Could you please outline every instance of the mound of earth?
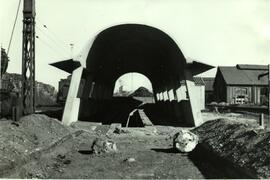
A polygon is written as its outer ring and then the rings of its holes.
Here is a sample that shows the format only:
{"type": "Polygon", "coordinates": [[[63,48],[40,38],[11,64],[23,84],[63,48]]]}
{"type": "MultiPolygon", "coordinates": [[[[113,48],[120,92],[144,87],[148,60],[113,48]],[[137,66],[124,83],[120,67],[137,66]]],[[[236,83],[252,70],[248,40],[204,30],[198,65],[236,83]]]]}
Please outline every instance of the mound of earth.
{"type": "Polygon", "coordinates": [[[153,95],[148,89],[144,87],[141,87],[139,88],[129,95],[129,96],[134,97],[152,97],[153,95]]]}
{"type": "Polygon", "coordinates": [[[33,158],[37,158],[37,157],[41,152],[71,133],[71,129],[62,125],[58,120],[50,118],[44,115],[31,115],[22,118],[17,122],[5,119],[0,119],[0,177],[9,177],[10,173],[15,171],[33,158]]]}
{"type": "Polygon", "coordinates": [[[270,132],[262,129],[258,126],[247,123],[240,122],[235,120],[223,119],[220,119],[207,122],[201,126],[193,130],[195,134],[199,135],[200,143],[204,145],[208,149],[218,156],[234,165],[245,173],[249,175],[254,178],[270,178],[270,132]]]}

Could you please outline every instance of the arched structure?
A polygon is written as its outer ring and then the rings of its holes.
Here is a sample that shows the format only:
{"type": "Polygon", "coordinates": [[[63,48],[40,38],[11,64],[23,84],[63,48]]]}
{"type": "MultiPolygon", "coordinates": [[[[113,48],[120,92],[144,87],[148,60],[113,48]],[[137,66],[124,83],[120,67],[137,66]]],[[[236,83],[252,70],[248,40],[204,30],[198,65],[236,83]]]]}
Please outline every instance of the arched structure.
{"type": "Polygon", "coordinates": [[[156,102],[165,102],[169,112],[171,109],[184,108],[186,122],[196,126],[202,123],[201,114],[196,102],[196,98],[192,91],[192,86],[194,86],[193,75],[203,72],[213,67],[201,63],[195,62],[188,64],[177,43],[166,33],[158,29],[146,25],[136,24],[124,24],[111,27],[99,33],[91,44],[86,47],[90,51],[83,57],[86,62],[86,67],[78,67],[72,71],[72,78],[62,120],[64,124],[69,124],[72,122],[77,121],[78,117],[79,109],[82,108],[80,104],[80,99],[105,99],[111,98],[113,94],[114,83],[118,77],[129,72],[137,72],[143,74],[149,78],[152,83],[154,95],[156,102]],[[185,87],[188,97],[184,106],[173,107],[170,102],[178,102],[187,98],[178,93],[177,89],[181,88],[181,81],[186,81],[185,87]],[[81,79],[85,79],[85,83],[79,96],[79,83],[81,79]]]}

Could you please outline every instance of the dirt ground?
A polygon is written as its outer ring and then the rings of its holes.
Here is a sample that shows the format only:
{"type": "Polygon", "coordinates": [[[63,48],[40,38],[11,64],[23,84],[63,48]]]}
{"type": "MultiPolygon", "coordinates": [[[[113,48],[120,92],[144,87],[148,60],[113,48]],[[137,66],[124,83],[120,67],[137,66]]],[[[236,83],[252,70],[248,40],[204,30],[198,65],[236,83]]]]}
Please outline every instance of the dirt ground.
{"type": "Polygon", "coordinates": [[[263,129],[263,128],[259,126],[257,120],[250,115],[248,119],[244,114],[244,119],[241,114],[226,114],[222,114],[222,118],[215,120],[209,121],[205,123],[201,126],[193,130],[194,133],[199,135],[201,144],[212,152],[220,157],[244,173],[254,178],[270,178],[270,129],[268,128],[263,129]]]}
{"type": "MultiPolygon", "coordinates": [[[[58,120],[50,118],[44,115],[33,115],[25,117],[16,123],[5,119],[0,119],[0,178],[92,178],[96,179],[113,178],[159,179],[212,178],[236,178],[233,176],[229,175],[223,171],[222,167],[218,167],[204,158],[204,154],[198,152],[196,157],[191,153],[179,153],[172,149],[172,137],[180,128],[161,126],[142,128],[128,128],[119,134],[114,133],[115,127],[112,125],[101,125],[98,123],[91,123],[81,122],[74,124],[70,127],[63,126],[58,120]],[[101,137],[109,139],[115,142],[118,150],[114,153],[92,154],[91,147],[92,143],[97,137],[101,137]],[[129,161],[130,157],[134,161],[129,161]]],[[[242,167],[248,168],[261,177],[269,177],[269,132],[256,129],[253,120],[244,120],[240,123],[234,120],[223,120],[211,121],[212,116],[216,118],[215,114],[204,115],[205,121],[211,120],[193,131],[199,136],[201,142],[212,148],[213,151],[238,164],[243,161],[249,163],[244,163],[242,167]],[[252,133],[254,128],[259,135],[252,133]]],[[[234,114],[233,117],[239,116],[234,114]]]]}
{"type": "MultiPolygon", "coordinates": [[[[145,128],[127,128],[124,132],[119,134],[113,133],[114,129],[113,126],[105,125],[101,125],[97,123],[77,123],[69,128],[61,125],[57,120],[49,118],[44,115],[31,115],[22,119],[18,122],[12,124],[12,121],[3,119],[0,121],[1,127],[0,167],[1,177],[4,178],[99,178],[136,178],[143,179],[176,178],[188,178],[225,177],[217,170],[209,172],[201,172],[202,161],[200,166],[196,160],[192,160],[189,154],[184,154],[176,152],[172,149],[172,136],[176,133],[178,129],[173,127],[165,127],[161,126],[145,128]],[[117,145],[117,152],[113,153],[95,154],[91,154],[91,145],[96,137],[101,137],[113,140],[117,145]],[[129,158],[135,158],[133,162],[128,161],[129,158]]],[[[209,165],[209,169],[216,169],[209,165]]]]}

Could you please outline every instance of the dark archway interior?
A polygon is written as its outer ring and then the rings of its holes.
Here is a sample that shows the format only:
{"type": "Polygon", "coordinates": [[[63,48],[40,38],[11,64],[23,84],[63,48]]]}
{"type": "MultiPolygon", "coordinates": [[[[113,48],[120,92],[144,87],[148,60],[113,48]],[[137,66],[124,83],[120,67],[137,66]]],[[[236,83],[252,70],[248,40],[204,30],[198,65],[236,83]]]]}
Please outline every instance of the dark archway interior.
{"type": "Polygon", "coordinates": [[[182,76],[181,71],[185,65],[186,62],[184,57],[177,45],[167,34],[158,29],[144,25],[132,24],[126,24],[124,25],[120,25],[109,28],[101,32],[96,38],[88,55],[86,67],[87,71],[91,74],[95,82],[104,83],[110,85],[117,80],[117,78],[126,73],[131,72],[137,72],[143,74],[149,78],[153,84],[154,88],[160,86],[165,86],[160,84],[170,82],[172,78],[182,76]]]}
{"type": "Polygon", "coordinates": [[[129,72],[138,72],[148,77],[152,84],[154,94],[168,90],[179,88],[181,79],[184,79],[184,68],[186,68],[186,60],[178,46],[170,36],[158,29],[149,26],[137,24],[126,24],[122,25],[114,26],[99,33],[93,43],[88,55],[85,69],[83,75],[85,82],[82,92],[80,96],[81,100],[79,120],[87,120],[102,121],[103,119],[107,119],[106,121],[111,122],[109,119],[120,115],[115,115],[109,114],[119,110],[125,117],[134,109],[141,103],[133,99],[112,98],[115,81],[122,75],[129,72]],[[104,113],[104,109],[106,109],[106,116],[104,113]]]}

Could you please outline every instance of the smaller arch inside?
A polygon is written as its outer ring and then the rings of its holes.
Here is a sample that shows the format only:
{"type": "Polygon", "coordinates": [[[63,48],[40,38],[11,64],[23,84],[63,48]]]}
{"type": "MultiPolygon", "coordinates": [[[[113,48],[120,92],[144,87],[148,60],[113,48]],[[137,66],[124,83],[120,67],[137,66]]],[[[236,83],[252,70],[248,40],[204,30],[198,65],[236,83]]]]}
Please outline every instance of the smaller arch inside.
{"type": "Polygon", "coordinates": [[[132,97],[138,100],[142,101],[142,103],[154,103],[153,89],[152,84],[149,78],[146,76],[140,73],[135,72],[131,72],[122,75],[116,80],[114,86],[113,97],[132,97]]]}

